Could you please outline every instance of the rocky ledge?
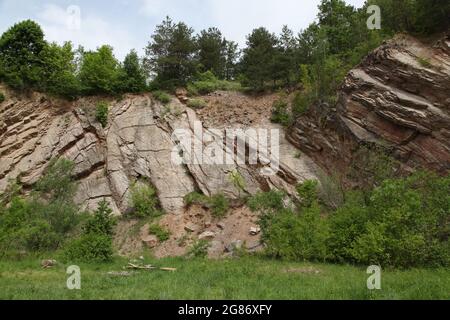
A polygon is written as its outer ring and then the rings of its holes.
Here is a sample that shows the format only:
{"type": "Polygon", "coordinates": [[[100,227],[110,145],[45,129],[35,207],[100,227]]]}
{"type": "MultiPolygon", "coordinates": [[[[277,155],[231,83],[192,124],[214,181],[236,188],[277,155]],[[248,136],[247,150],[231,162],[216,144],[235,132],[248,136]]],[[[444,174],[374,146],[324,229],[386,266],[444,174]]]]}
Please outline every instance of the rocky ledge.
{"type": "Polygon", "coordinates": [[[335,109],[325,105],[313,108],[305,115],[298,119],[289,134],[289,140],[307,153],[323,166],[331,171],[340,170],[349,166],[358,147],[362,145],[374,144],[384,148],[401,162],[403,170],[410,171],[420,168],[424,168],[446,174],[450,167],[450,36],[445,37],[432,46],[423,43],[409,36],[400,35],[385,43],[373,52],[357,67],[348,74],[340,91],[338,102],[335,109]]]}

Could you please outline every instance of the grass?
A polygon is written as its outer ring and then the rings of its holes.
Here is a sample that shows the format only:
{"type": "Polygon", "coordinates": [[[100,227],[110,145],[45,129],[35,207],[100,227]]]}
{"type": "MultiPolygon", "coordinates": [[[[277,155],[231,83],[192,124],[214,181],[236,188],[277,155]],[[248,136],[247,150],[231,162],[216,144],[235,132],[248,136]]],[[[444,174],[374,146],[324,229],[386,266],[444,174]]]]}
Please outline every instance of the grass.
{"type": "Polygon", "coordinates": [[[17,262],[0,261],[0,299],[90,299],[153,299],[231,299],[235,300],[254,299],[355,299],[359,300],[374,299],[450,299],[450,270],[441,269],[396,271],[384,271],[382,275],[382,291],[369,291],[366,286],[367,276],[365,268],[349,266],[330,265],[284,262],[255,257],[245,257],[240,259],[213,261],[202,259],[187,260],[182,258],[175,258],[160,260],[147,259],[146,263],[162,267],[177,267],[177,272],[151,271],[140,271],[129,277],[108,276],[109,271],[123,271],[122,267],[128,262],[118,258],[111,264],[80,264],[81,272],[81,290],[70,291],[66,287],[66,266],[60,265],[51,269],[40,269],[40,259],[29,259],[17,262]],[[319,274],[307,270],[319,270],[319,274]]]}

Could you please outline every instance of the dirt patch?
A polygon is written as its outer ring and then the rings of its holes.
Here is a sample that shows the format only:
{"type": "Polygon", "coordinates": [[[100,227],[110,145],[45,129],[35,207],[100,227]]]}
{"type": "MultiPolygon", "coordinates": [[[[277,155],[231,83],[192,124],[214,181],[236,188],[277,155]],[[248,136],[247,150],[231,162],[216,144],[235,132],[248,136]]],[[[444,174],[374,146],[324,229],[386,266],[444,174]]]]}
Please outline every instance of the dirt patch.
{"type": "Polygon", "coordinates": [[[238,92],[218,91],[202,97],[208,103],[207,107],[197,111],[197,115],[206,127],[210,128],[214,127],[219,129],[231,127],[236,128],[244,128],[261,125],[270,121],[274,101],[278,100],[279,94],[275,93],[262,95],[248,95],[238,92]]]}
{"type": "Polygon", "coordinates": [[[170,214],[165,215],[159,220],[158,224],[166,230],[170,231],[170,239],[161,243],[160,242],[153,248],[148,248],[142,240],[148,238],[149,234],[149,227],[150,223],[146,223],[137,221],[120,221],[116,229],[114,244],[121,256],[131,257],[139,255],[145,250],[149,249],[154,257],[159,258],[178,256],[182,256],[186,254],[191,246],[200,239],[203,238],[211,244],[208,252],[209,258],[219,258],[231,255],[231,251],[236,244],[249,251],[254,252],[262,249],[260,238],[260,234],[250,234],[252,229],[258,228],[258,216],[245,206],[243,207],[231,209],[228,215],[222,219],[216,219],[210,215],[209,210],[197,205],[193,205],[185,210],[183,214],[176,215],[170,214]]]}
{"type": "Polygon", "coordinates": [[[246,207],[231,209],[227,217],[223,219],[217,219],[213,218],[208,210],[197,205],[189,207],[182,215],[166,215],[160,220],[160,225],[170,231],[172,235],[170,239],[154,249],[154,255],[158,258],[183,255],[187,252],[191,245],[203,237],[210,242],[209,258],[218,258],[228,255],[227,250],[234,243],[241,243],[247,249],[253,251],[261,248],[259,235],[251,235],[249,230],[253,227],[257,227],[258,216],[246,207]]]}

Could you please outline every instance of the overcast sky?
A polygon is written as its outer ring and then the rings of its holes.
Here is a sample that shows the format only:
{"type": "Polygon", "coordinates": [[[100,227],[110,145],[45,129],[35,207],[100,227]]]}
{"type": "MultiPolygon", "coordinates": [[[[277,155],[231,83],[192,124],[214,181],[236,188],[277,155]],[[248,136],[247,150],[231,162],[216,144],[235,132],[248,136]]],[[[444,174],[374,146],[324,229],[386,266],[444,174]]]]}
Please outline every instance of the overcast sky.
{"type": "MultiPolygon", "coordinates": [[[[278,33],[284,24],[288,25],[296,32],[308,26],[316,17],[320,0],[95,0],[59,0],[47,1],[25,0],[0,0],[0,34],[15,23],[27,19],[35,20],[43,27],[47,40],[62,43],[70,40],[77,46],[82,44],[85,48],[94,49],[103,44],[108,44],[114,47],[116,56],[121,59],[134,47],[141,54],[156,26],[168,15],[176,21],[184,21],[197,32],[211,26],[217,26],[227,38],[245,45],[245,37],[255,28],[264,26],[273,32],[278,33]],[[74,17],[78,16],[79,7],[80,25],[74,17]]],[[[365,0],[347,0],[346,2],[360,8],[365,0]]]]}

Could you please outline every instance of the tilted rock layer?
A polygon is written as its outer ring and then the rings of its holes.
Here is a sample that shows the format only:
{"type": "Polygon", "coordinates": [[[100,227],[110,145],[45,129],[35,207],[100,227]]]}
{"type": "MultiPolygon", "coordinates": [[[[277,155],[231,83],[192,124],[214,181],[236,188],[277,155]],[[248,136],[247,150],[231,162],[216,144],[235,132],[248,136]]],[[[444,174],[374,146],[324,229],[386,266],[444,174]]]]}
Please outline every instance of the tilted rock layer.
{"type": "MultiPolygon", "coordinates": [[[[179,141],[172,135],[175,130],[184,129],[204,145],[219,144],[219,140],[205,142],[194,135],[194,128],[199,119],[196,113],[174,98],[167,106],[163,106],[149,95],[131,95],[119,101],[109,101],[109,120],[106,128],[102,128],[95,119],[95,107],[99,99],[92,98],[80,100],[72,103],[49,99],[42,95],[18,96],[2,87],[7,93],[7,99],[0,106],[0,193],[6,189],[10,180],[18,179],[26,187],[30,187],[40,178],[52,159],[63,157],[75,162],[75,176],[79,183],[76,201],[87,209],[94,209],[100,200],[107,199],[116,214],[125,213],[130,207],[130,188],[138,179],[145,178],[156,188],[161,205],[167,213],[182,213],[184,206],[184,197],[194,191],[201,191],[208,196],[223,192],[228,198],[238,198],[242,192],[250,194],[279,187],[293,193],[298,182],[316,177],[314,163],[306,157],[296,158],[297,149],[282,137],[279,174],[271,176],[261,175],[261,164],[251,166],[236,163],[224,165],[178,164],[171,159],[179,141]],[[237,190],[230,178],[231,172],[239,172],[245,181],[245,190],[237,190]]],[[[223,150],[229,153],[235,150],[223,150]]]]}
{"type": "Polygon", "coordinates": [[[349,73],[340,91],[337,107],[320,106],[312,109],[308,114],[298,119],[290,132],[289,140],[330,170],[334,170],[347,167],[352,161],[353,152],[362,144],[375,144],[387,149],[400,161],[405,172],[420,168],[424,168],[446,174],[450,168],[450,40],[448,36],[433,46],[426,45],[408,36],[399,35],[373,52],[356,68],[349,73]]]}

